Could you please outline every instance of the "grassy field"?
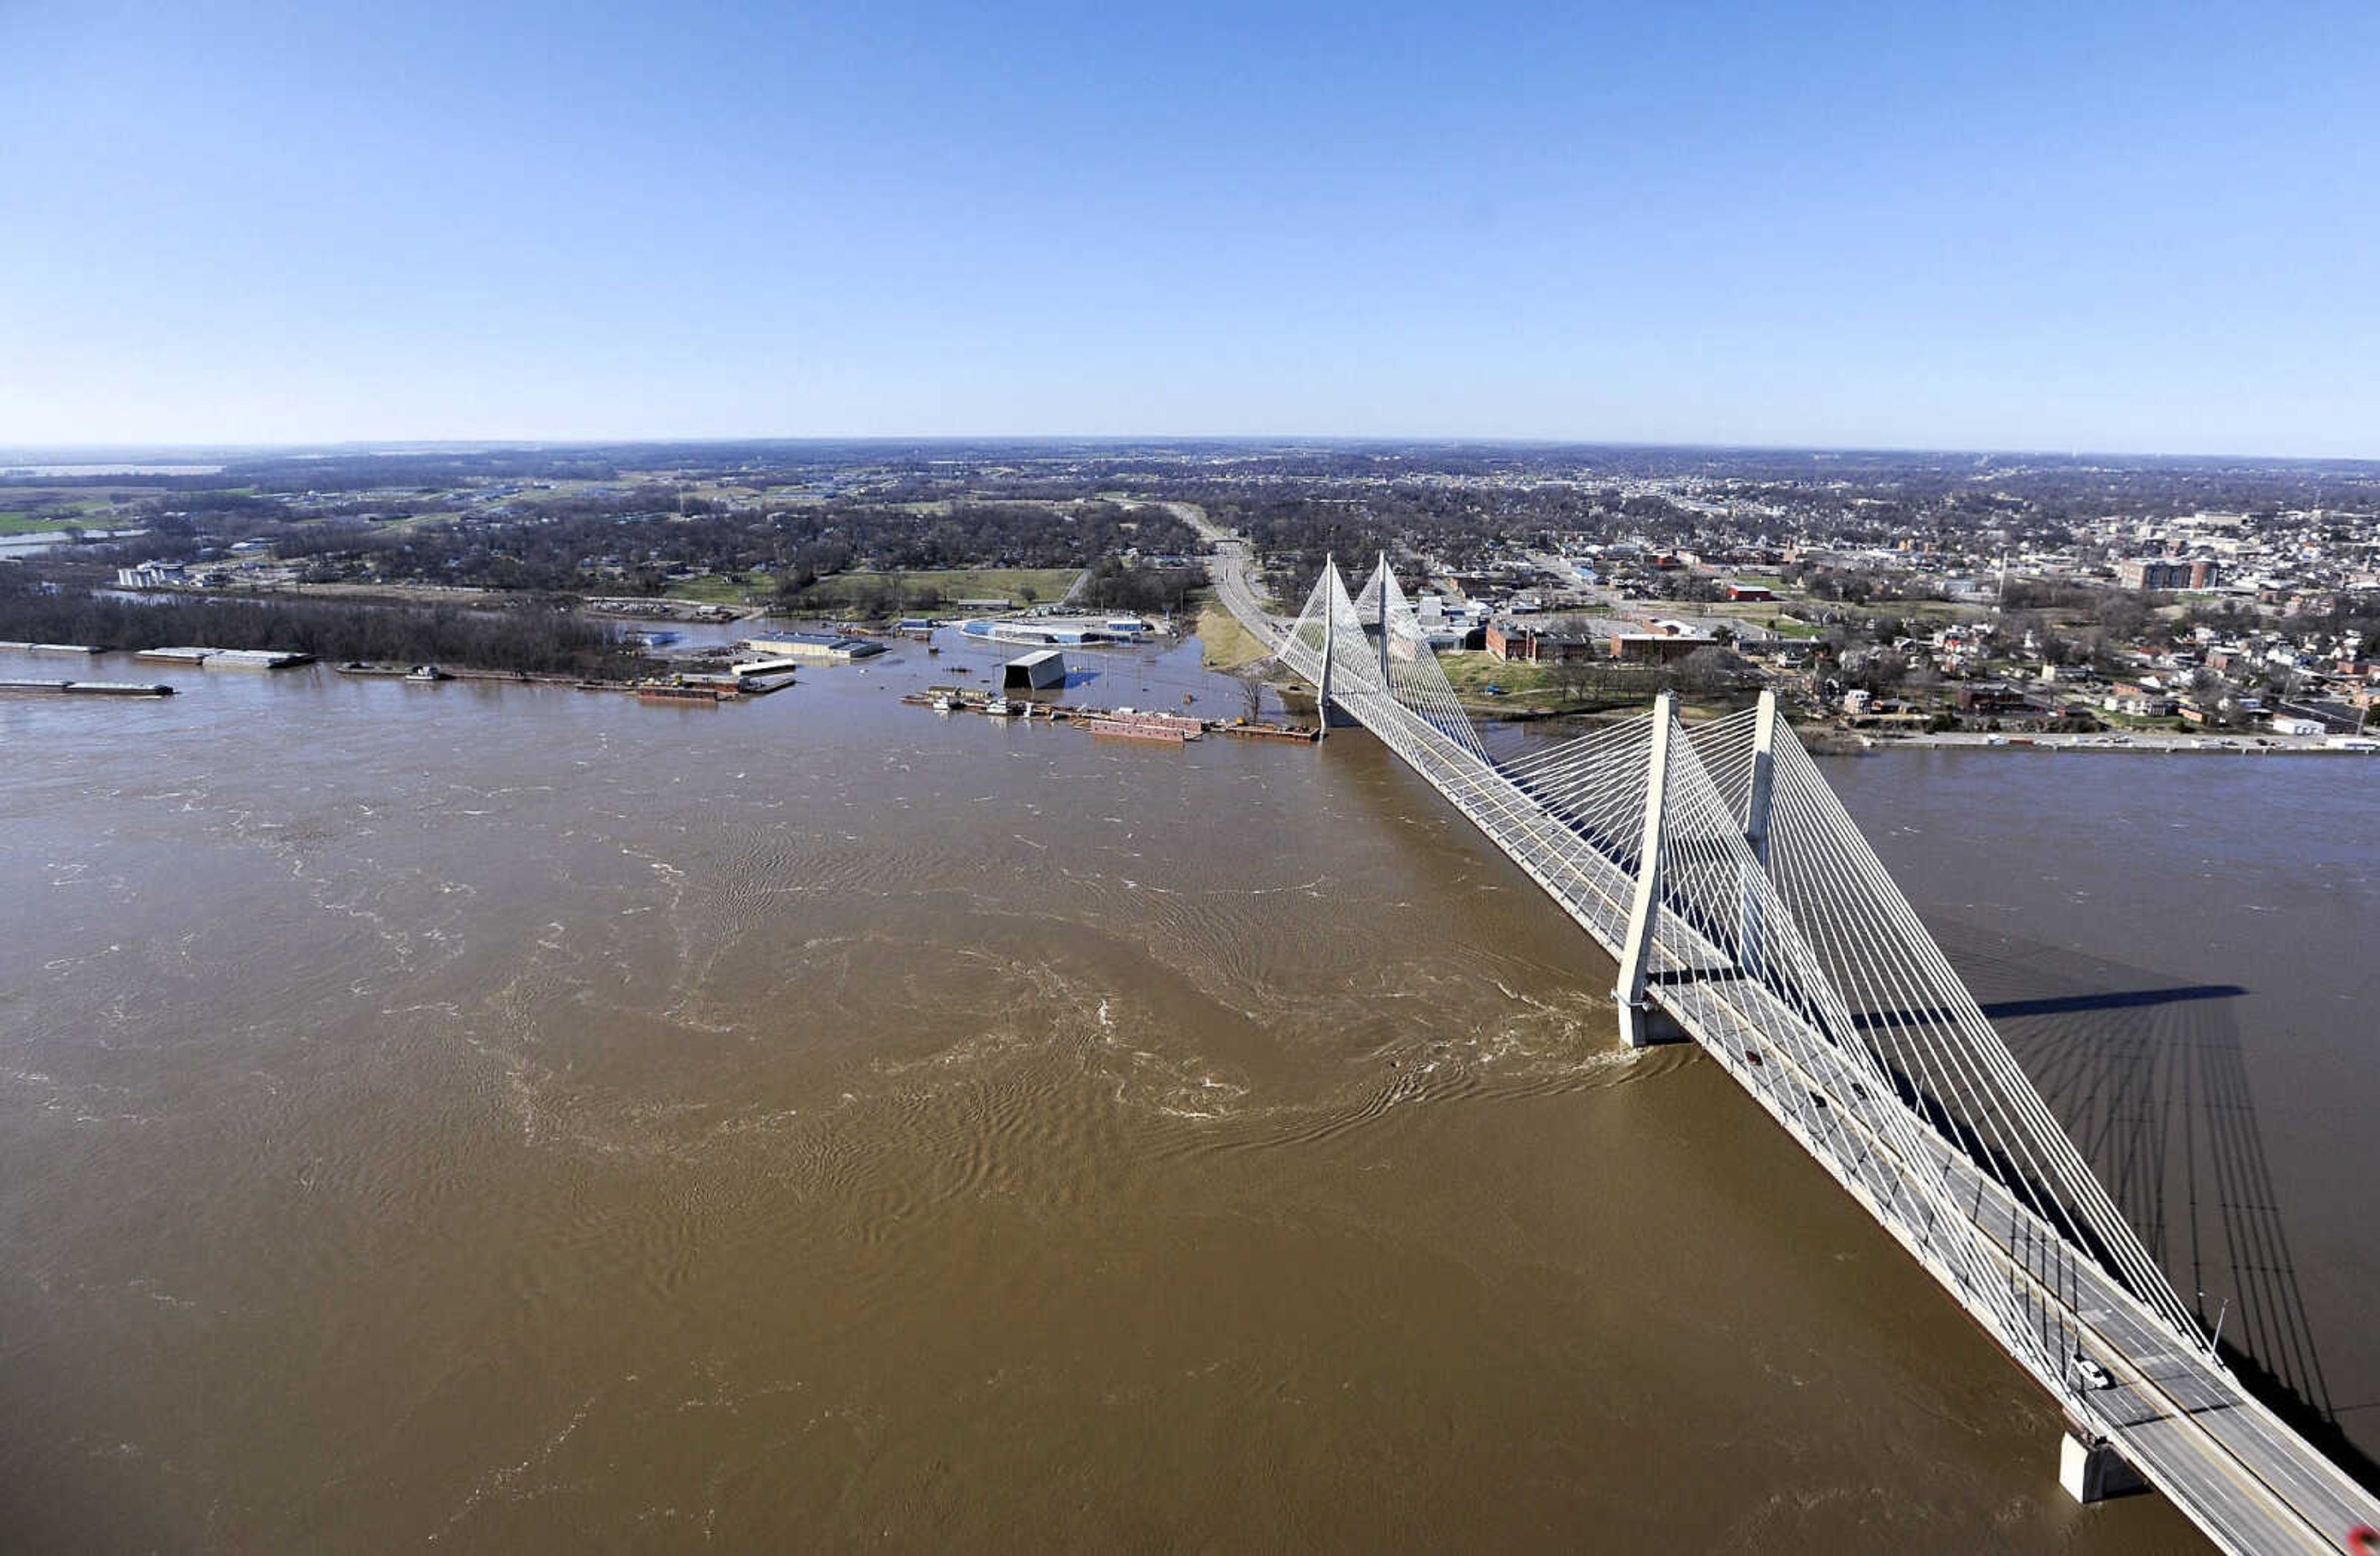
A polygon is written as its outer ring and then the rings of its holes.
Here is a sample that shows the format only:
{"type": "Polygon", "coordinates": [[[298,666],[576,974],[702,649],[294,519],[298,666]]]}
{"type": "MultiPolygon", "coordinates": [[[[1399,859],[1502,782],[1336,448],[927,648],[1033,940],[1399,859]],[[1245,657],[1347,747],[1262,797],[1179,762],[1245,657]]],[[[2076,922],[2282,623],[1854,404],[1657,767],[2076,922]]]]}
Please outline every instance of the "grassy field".
{"type": "Polygon", "coordinates": [[[116,528],[120,523],[103,503],[81,504],[81,511],[67,513],[52,512],[38,516],[28,510],[0,510],[0,534],[18,534],[45,532],[77,526],[92,529],[116,528]]]}
{"type": "Polygon", "coordinates": [[[103,492],[33,485],[12,485],[0,492],[0,535],[42,532],[76,525],[93,529],[131,526],[138,522],[130,517],[130,504],[155,492],[128,482],[127,486],[103,492]]]}
{"type": "Polygon", "coordinates": [[[1560,666],[1501,661],[1480,650],[1440,654],[1438,660],[1460,702],[1475,716],[1541,711],[1596,712],[1647,706],[1660,680],[1657,672],[1640,667],[1597,666],[1587,685],[1564,687],[1560,666]],[[1499,696],[1487,693],[1490,685],[1502,688],[1499,696]]]}
{"type": "Polygon", "coordinates": [[[1002,598],[1015,603],[1055,603],[1066,594],[1079,575],[1077,569],[984,569],[978,568],[874,573],[845,573],[820,579],[800,598],[802,604],[822,606],[843,603],[889,585],[905,598],[915,598],[929,591],[939,591],[944,600],[1002,598]]]}
{"type": "Polygon", "coordinates": [[[768,592],[766,586],[744,581],[745,576],[707,575],[703,577],[677,581],[669,585],[663,592],[667,598],[706,603],[717,603],[734,605],[745,603],[748,594],[768,592]]]}
{"type": "Polygon", "coordinates": [[[1553,685],[1552,667],[1523,662],[1505,662],[1483,650],[1462,650],[1439,654],[1439,663],[1454,690],[1466,700],[1487,697],[1486,687],[1498,685],[1508,694],[1521,697],[1544,691],[1553,685]]]}
{"type": "Polygon", "coordinates": [[[1202,646],[1202,667],[1216,671],[1232,671],[1267,658],[1269,650],[1223,607],[1209,597],[1202,599],[1195,628],[1202,646]]]}
{"type": "Polygon", "coordinates": [[[1462,705],[1477,713],[1511,712],[1555,708],[1562,702],[1552,666],[1522,662],[1505,662],[1483,650],[1461,650],[1439,654],[1439,663],[1462,705]],[[1487,689],[1491,685],[1501,688],[1498,694],[1489,694],[1487,689]]]}

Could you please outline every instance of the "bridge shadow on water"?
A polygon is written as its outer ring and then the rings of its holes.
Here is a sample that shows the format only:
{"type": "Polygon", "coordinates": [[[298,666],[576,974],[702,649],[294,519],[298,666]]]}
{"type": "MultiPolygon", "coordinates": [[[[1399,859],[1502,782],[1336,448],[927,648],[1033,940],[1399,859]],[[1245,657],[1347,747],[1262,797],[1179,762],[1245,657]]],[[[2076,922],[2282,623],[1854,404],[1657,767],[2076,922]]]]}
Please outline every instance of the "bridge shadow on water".
{"type": "Polygon", "coordinates": [[[2249,991],[2240,986],[2174,984],[2167,975],[1990,930],[1944,926],[1943,947],[2016,1057],[2154,1256],[2211,1329],[2226,1294],[2232,1299],[2221,1331],[2223,1356],[2251,1389],[2348,1473],[2367,1486],[2380,1486],[2380,1465],[2342,1431],[2312,1331],[2254,1108],[2235,1002],[2249,991]]]}

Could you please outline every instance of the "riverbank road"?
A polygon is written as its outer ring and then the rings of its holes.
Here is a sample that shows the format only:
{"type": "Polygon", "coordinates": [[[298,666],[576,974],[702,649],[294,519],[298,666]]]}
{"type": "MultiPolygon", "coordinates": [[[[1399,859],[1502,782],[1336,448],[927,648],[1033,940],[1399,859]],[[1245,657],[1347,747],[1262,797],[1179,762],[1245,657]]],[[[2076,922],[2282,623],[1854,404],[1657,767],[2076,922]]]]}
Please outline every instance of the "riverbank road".
{"type": "MultiPolygon", "coordinates": [[[[1868,743],[1875,746],[2004,748],[2042,752],[2105,752],[2150,754],[2267,755],[2375,755],[2379,750],[2363,748],[2362,742],[2341,743],[2340,737],[2243,735],[2184,735],[2161,732],[2087,735],[2020,735],[1960,732],[1893,734],[1862,732],[1868,743]]],[[[2372,746],[2380,748],[2380,737],[2372,746]]]]}

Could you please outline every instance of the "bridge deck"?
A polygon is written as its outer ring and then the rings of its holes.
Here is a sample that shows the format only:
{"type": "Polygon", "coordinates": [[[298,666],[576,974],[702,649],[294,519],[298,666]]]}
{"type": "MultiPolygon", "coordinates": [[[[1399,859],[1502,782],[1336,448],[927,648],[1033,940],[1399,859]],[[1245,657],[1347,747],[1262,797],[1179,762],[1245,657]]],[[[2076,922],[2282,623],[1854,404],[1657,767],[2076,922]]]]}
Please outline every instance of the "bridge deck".
{"type": "MultiPolygon", "coordinates": [[[[1654,998],[1797,1140],[1881,1222],[1991,1335],[2062,1402],[2083,1437],[2104,1437],[2222,1547],[2234,1551],[2339,1550],[2357,1526],[2380,1526],[2380,1501],[2305,1443],[2203,1350],[2184,1345],[2134,1297],[1933,1130],[1904,1132],[1898,1144],[1872,1122],[1865,1084],[1846,1055],[1763,981],[1743,975],[1673,915],[1665,915],[1652,952],[1654,998]],[[2032,1357],[2093,1356],[2115,1380],[2105,1390],[2078,1392],[2032,1357]],[[1974,1299],[1978,1258],[2015,1297],[1998,1306],[1974,1299]],[[1939,1225],[1944,1202],[1957,1205],[1965,1226],[1939,1225]]],[[[1629,916],[1633,876],[1514,783],[1383,692],[1356,689],[1335,699],[1508,855],[1609,952],[1617,955],[1629,916]]],[[[1218,533],[1217,592],[1237,617],[1278,649],[1287,636],[1253,596],[1241,543],[1218,533]]]]}

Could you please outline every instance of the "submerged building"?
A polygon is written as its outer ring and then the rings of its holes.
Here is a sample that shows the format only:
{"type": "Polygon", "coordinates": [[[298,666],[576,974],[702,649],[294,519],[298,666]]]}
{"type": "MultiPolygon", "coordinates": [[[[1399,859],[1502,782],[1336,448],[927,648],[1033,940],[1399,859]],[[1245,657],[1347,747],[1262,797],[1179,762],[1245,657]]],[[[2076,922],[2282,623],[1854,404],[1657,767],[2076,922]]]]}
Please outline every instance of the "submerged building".
{"type": "Polygon", "coordinates": [[[1002,689],[1032,691],[1062,687],[1065,682],[1067,671],[1062,653],[1055,649],[1045,649],[1023,655],[1005,663],[1002,675],[1002,689]]]}
{"type": "Polygon", "coordinates": [[[746,639],[741,647],[757,654],[813,661],[845,662],[885,652],[884,645],[869,639],[820,632],[798,632],[781,636],[746,639]]]}
{"type": "Polygon", "coordinates": [[[1075,646],[1139,642],[1156,634],[1156,625],[1138,616],[1049,616],[1045,617],[973,619],[960,624],[960,631],[968,636],[998,641],[1058,646],[1075,646]]]}

